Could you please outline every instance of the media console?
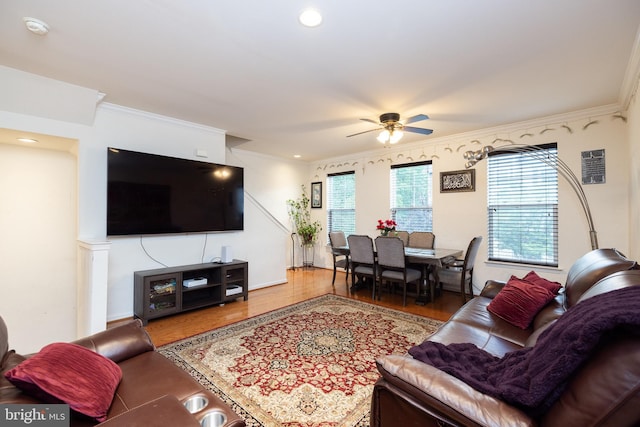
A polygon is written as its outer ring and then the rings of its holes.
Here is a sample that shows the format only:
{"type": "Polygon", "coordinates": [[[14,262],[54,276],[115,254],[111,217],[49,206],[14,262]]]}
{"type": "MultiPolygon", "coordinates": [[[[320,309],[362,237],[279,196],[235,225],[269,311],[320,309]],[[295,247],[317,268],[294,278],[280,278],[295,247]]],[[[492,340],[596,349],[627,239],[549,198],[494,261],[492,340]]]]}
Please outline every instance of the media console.
{"type": "Polygon", "coordinates": [[[149,320],[174,314],[189,310],[230,302],[242,296],[245,302],[248,298],[248,263],[240,260],[234,260],[228,263],[210,263],[189,265],[140,271],[134,272],[134,315],[142,320],[146,326],[149,320]]]}

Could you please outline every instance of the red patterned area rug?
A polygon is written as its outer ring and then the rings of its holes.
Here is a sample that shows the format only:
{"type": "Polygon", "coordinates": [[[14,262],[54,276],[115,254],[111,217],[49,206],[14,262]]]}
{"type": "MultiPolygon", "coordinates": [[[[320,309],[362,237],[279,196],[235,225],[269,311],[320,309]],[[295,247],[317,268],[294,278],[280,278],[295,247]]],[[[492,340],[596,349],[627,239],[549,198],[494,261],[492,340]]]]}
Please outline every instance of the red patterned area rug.
{"type": "Polygon", "coordinates": [[[369,425],[370,400],[374,384],[379,375],[375,365],[375,357],[386,354],[405,354],[410,347],[421,342],[441,325],[439,321],[333,295],[325,295],[161,347],[159,351],[193,376],[206,387],[218,395],[251,426],[324,427],[365,427],[369,425]]]}

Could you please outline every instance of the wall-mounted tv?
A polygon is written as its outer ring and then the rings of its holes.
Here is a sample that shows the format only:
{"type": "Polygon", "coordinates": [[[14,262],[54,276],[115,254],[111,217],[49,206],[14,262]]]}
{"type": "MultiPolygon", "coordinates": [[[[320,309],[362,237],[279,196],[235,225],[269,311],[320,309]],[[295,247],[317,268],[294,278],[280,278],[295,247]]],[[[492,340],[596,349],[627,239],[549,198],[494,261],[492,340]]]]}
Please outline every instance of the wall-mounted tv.
{"type": "Polygon", "coordinates": [[[243,168],[205,162],[137,152],[115,148],[108,148],[107,236],[208,232],[243,230],[244,205],[243,168]]]}

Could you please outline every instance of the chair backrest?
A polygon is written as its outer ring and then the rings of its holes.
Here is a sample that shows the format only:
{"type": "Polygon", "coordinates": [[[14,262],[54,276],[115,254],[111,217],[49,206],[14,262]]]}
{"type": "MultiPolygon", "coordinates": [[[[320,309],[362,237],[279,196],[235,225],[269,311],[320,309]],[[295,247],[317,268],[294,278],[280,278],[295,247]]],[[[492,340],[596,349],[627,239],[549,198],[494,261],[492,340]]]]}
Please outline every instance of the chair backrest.
{"type": "Polygon", "coordinates": [[[374,265],[375,261],[373,244],[373,240],[368,235],[349,235],[347,239],[349,247],[350,255],[352,262],[356,263],[374,265]]]}
{"type": "Polygon", "coordinates": [[[405,260],[404,245],[401,239],[397,237],[390,237],[380,236],[375,239],[376,250],[378,259],[378,264],[382,267],[405,268],[405,260]]]}
{"type": "Polygon", "coordinates": [[[435,241],[435,235],[431,232],[415,231],[409,234],[409,241],[408,245],[409,247],[429,249],[433,249],[435,241]]]}
{"type": "Polygon", "coordinates": [[[408,246],[409,238],[409,232],[405,231],[396,231],[395,234],[396,237],[400,238],[405,246],[408,246]]]}
{"type": "Polygon", "coordinates": [[[476,257],[481,243],[483,239],[482,236],[476,236],[470,242],[465,255],[463,267],[464,270],[472,270],[474,266],[476,257]]]}
{"type": "Polygon", "coordinates": [[[331,247],[342,247],[347,246],[347,241],[345,235],[343,231],[334,231],[329,233],[329,238],[331,247]]]}

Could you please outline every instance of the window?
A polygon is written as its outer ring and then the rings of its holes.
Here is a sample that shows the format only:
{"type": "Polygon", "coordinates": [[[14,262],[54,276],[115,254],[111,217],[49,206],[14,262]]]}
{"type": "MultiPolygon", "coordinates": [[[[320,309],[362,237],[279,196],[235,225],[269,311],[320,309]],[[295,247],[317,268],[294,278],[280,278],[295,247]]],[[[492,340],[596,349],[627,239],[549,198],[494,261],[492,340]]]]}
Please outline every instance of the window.
{"type": "Polygon", "coordinates": [[[397,222],[397,230],[411,231],[432,231],[432,166],[431,161],[392,166],[390,174],[391,218],[397,222]]]}
{"type": "Polygon", "coordinates": [[[327,215],[328,233],[334,231],[343,231],[346,236],[355,233],[355,171],[333,174],[329,174],[327,178],[327,215]]]}
{"type": "Polygon", "coordinates": [[[534,153],[510,152],[501,152],[489,156],[487,168],[488,180],[488,256],[490,260],[553,266],[558,266],[558,182],[557,171],[554,166],[557,155],[556,143],[536,147],[540,150],[534,153]]]}

